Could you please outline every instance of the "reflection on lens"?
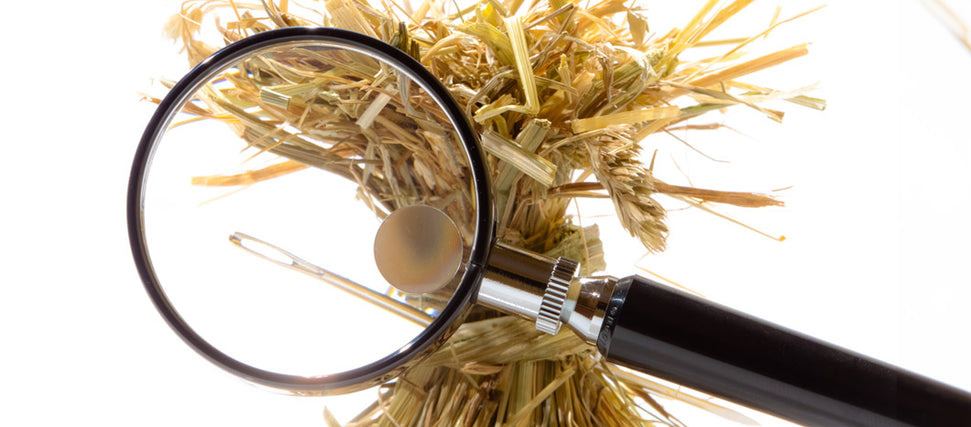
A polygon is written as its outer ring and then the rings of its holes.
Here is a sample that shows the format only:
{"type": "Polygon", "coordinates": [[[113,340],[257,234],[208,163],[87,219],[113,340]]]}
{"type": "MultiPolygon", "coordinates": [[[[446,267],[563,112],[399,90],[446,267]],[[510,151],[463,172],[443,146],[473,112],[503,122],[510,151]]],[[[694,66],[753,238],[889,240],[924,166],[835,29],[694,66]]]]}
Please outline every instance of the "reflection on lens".
{"type": "Polygon", "coordinates": [[[197,86],[154,143],[153,157],[145,179],[142,202],[145,246],[158,283],[176,311],[195,332],[229,357],[263,370],[300,376],[320,376],[343,372],[379,360],[411,342],[446,305],[461,278],[475,231],[475,207],[467,155],[442,107],[407,72],[369,54],[332,42],[291,41],[242,56],[197,86]],[[456,275],[445,286],[426,294],[409,294],[393,289],[375,268],[373,241],[381,221],[394,211],[414,205],[429,206],[445,214],[457,228],[464,254],[456,275]]]}

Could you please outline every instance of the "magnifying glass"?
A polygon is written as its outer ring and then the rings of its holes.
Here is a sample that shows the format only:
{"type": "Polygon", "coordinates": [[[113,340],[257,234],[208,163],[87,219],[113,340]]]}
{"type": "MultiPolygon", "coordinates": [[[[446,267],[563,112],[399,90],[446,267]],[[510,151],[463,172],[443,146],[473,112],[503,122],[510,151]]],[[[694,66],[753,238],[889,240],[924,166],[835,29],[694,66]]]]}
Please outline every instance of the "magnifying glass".
{"type": "Polygon", "coordinates": [[[496,243],[488,169],[467,116],[441,83],[408,54],[368,36],[331,28],[288,28],[255,34],[218,51],[174,85],[160,104],[138,146],[129,184],[128,209],[130,239],[135,262],[151,300],[179,337],[215,365],[256,384],[301,394],[339,394],[386,383],[434,350],[453,333],[476,303],[534,321],[538,330],[554,334],[565,326],[599,350],[608,360],[801,423],[828,425],[931,425],[971,419],[971,394],[639,277],[577,277],[578,263],[564,258],[553,259],[496,243]]]}

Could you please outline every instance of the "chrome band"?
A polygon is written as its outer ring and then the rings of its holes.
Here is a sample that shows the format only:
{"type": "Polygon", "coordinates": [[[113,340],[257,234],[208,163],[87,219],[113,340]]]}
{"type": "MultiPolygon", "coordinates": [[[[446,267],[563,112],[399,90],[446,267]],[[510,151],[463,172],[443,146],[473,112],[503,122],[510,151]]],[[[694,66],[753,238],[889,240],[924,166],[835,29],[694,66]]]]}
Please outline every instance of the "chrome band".
{"type": "Polygon", "coordinates": [[[575,261],[567,258],[560,257],[556,261],[543,297],[541,305],[536,321],[536,329],[547,334],[554,335],[558,332],[561,326],[561,314],[569,291],[570,285],[579,268],[579,264],[575,261]]]}
{"type": "Polygon", "coordinates": [[[596,277],[583,277],[574,280],[573,288],[562,313],[561,321],[588,343],[595,344],[599,336],[606,310],[618,279],[611,276],[598,276],[596,277]]]}
{"type": "Polygon", "coordinates": [[[564,324],[578,334],[586,343],[596,343],[603,321],[604,313],[618,279],[609,276],[574,278],[579,266],[576,262],[565,258],[554,259],[500,244],[494,247],[478,293],[477,301],[481,304],[508,314],[515,315],[527,320],[536,322],[537,329],[546,333],[555,334],[564,324]]]}
{"type": "Polygon", "coordinates": [[[556,260],[500,244],[494,247],[489,259],[489,263],[480,286],[478,302],[484,305],[512,315],[516,315],[527,320],[535,321],[541,309],[545,290],[550,280],[556,260]]]}

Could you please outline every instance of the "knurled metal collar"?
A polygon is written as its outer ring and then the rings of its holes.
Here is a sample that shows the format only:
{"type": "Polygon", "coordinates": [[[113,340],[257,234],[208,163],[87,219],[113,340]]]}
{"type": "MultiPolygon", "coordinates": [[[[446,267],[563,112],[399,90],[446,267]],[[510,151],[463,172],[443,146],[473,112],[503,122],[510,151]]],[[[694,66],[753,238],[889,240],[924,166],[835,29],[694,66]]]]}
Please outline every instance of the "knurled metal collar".
{"type": "Polygon", "coordinates": [[[536,330],[552,335],[557,334],[561,326],[560,316],[572,281],[578,271],[579,263],[570,259],[561,257],[556,260],[546,289],[542,300],[536,323],[536,330]]]}

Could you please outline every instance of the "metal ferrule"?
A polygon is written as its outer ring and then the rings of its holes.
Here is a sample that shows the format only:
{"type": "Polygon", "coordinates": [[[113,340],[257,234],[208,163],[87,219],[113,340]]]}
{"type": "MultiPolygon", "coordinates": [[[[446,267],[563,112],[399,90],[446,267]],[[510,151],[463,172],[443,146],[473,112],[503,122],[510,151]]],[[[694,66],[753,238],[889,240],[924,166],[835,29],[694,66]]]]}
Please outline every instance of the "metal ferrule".
{"type": "Polygon", "coordinates": [[[611,276],[599,276],[597,277],[584,277],[574,279],[571,285],[571,292],[568,297],[560,317],[562,322],[575,332],[589,344],[596,344],[599,335],[602,327],[605,313],[616,285],[617,279],[611,276]]]}
{"type": "Polygon", "coordinates": [[[550,258],[499,244],[492,249],[487,268],[481,283],[478,298],[479,303],[502,312],[535,321],[541,309],[544,295],[556,261],[550,258]]]}
{"type": "Polygon", "coordinates": [[[493,249],[478,295],[478,302],[488,307],[535,322],[539,330],[551,334],[556,334],[562,324],[574,331],[588,343],[595,344],[603,321],[604,313],[617,280],[610,276],[583,278],[574,278],[579,266],[575,261],[564,258],[555,259],[499,244],[493,249]]]}

